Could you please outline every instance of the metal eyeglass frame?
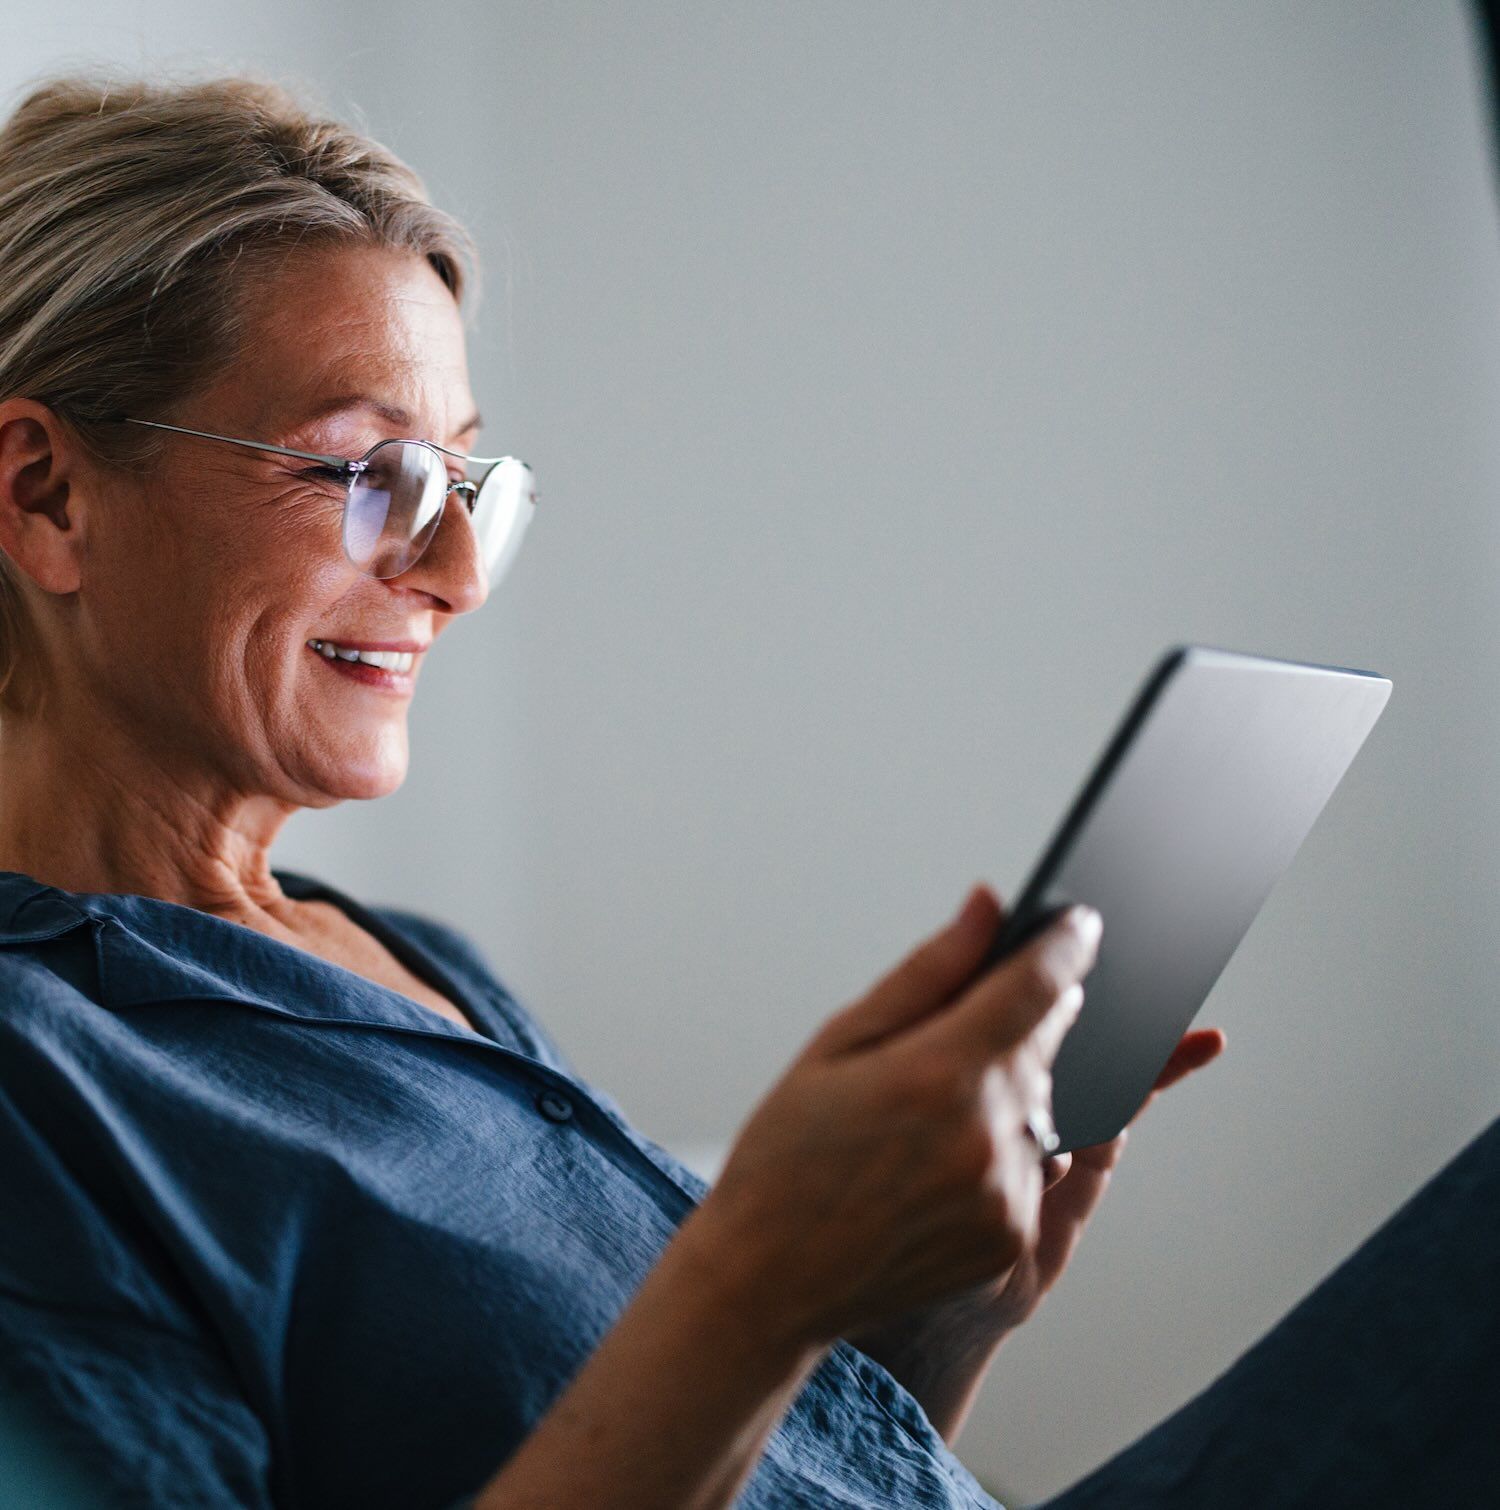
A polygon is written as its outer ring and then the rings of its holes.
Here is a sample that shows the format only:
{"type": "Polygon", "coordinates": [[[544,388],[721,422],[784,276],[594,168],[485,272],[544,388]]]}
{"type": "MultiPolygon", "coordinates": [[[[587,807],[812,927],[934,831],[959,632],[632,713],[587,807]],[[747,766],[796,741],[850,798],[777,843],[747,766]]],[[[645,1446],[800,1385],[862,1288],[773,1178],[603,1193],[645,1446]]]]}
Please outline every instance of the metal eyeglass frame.
{"type": "MultiPolygon", "coordinates": [[[[444,507],[449,494],[457,490],[464,496],[468,514],[472,516],[479,493],[495,468],[506,461],[517,462],[534,481],[534,470],[519,457],[507,456],[492,458],[467,455],[426,440],[390,437],[376,442],[358,459],[310,452],[132,417],[118,413],[108,416],[108,422],[137,424],[312,461],[320,462],[343,473],[351,488],[355,479],[370,466],[369,457],[382,446],[392,444],[417,444],[463,462],[486,466],[486,471],[477,483],[467,479],[449,480],[442,501],[444,507]]],[[[540,495],[533,489],[529,490],[533,506],[540,495]]]]}

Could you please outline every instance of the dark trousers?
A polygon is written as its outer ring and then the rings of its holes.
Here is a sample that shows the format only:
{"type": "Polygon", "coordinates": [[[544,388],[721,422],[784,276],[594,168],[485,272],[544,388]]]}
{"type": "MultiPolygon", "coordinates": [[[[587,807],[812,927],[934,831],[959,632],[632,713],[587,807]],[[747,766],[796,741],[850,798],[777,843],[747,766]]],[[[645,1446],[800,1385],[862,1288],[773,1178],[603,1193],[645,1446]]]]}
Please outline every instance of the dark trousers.
{"type": "Polygon", "coordinates": [[[1044,1510],[1232,1510],[1236,1507],[1453,1507],[1500,1507],[1500,1122],[1499,1118],[1467,1145],[1291,1311],[1198,1396],[1075,1485],[1047,1501],[1044,1510]]]}

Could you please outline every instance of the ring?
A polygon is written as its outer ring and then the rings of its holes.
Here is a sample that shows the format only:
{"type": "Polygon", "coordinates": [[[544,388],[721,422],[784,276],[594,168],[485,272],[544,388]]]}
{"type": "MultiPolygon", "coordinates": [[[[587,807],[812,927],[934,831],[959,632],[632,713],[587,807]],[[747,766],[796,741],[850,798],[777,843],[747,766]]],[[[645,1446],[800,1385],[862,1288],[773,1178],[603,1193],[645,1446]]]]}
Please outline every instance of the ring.
{"type": "Polygon", "coordinates": [[[1044,1155],[1049,1155],[1059,1146],[1061,1139],[1046,1108],[1037,1108],[1028,1114],[1025,1125],[1026,1134],[1038,1145],[1044,1155]]]}

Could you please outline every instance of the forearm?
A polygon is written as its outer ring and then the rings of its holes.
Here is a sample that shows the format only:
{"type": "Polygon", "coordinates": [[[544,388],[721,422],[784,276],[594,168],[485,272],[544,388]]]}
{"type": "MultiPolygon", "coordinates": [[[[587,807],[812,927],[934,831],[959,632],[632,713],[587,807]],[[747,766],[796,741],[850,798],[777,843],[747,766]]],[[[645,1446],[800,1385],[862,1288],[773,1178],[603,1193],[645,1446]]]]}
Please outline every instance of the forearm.
{"type": "Polygon", "coordinates": [[[771,1314],[765,1289],[748,1264],[711,1239],[698,1209],[686,1221],[617,1323],[527,1439],[475,1501],[474,1510],[539,1510],[564,1505],[587,1505],[597,1510],[712,1510],[729,1505],[753,1469],[769,1436],[825,1350],[801,1340],[771,1314]]]}

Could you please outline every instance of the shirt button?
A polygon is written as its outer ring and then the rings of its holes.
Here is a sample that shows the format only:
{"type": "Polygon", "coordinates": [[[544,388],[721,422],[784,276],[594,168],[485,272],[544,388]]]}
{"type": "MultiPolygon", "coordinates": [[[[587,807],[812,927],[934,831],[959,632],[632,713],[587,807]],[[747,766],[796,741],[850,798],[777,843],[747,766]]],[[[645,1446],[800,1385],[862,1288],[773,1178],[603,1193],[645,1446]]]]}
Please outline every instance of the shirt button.
{"type": "Polygon", "coordinates": [[[547,1089],[538,1093],[535,1099],[535,1105],[543,1117],[555,1123],[564,1123],[571,1119],[574,1113],[572,1104],[566,1097],[551,1089],[547,1089]]]}

